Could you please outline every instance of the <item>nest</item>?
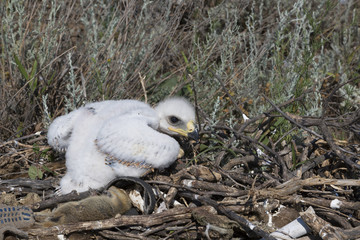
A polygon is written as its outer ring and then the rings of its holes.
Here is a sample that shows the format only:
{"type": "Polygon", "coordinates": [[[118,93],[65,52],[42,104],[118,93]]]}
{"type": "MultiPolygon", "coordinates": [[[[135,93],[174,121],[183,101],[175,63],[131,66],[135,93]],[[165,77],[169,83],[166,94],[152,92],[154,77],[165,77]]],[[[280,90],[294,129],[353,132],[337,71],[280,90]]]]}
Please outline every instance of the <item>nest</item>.
{"type": "MultiPolygon", "coordinates": [[[[151,172],[143,178],[153,189],[156,194],[155,210],[151,214],[119,215],[112,218],[95,221],[74,223],[45,228],[40,226],[25,230],[30,239],[52,239],[57,235],[68,235],[80,239],[231,239],[236,238],[259,239],[278,239],[285,236],[295,238],[303,236],[327,239],[354,239],[360,237],[359,168],[359,131],[360,109],[337,118],[309,118],[285,113],[280,109],[292,101],[275,106],[267,112],[244,122],[235,128],[230,128],[223,125],[215,126],[210,132],[205,129],[201,131],[203,145],[210,146],[214,141],[209,136],[216,136],[224,145],[220,148],[201,150],[201,145],[190,146],[191,156],[177,161],[168,169],[151,172]],[[273,126],[274,120],[280,117],[287,120],[302,134],[287,144],[270,142],[266,144],[259,139],[273,126]],[[337,128],[347,135],[347,139],[341,141],[337,139],[337,128]],[[240,141],[239,147],[234,147],[234,141],[240,141]],[[210,152],[214,160],[209,160],[210,152]],[[278,115],[271,115],[276,111],[278,115]]],[[[20,139],[3,143],[1,147],[5,153],[1,157],[3,179],[0,183],[2,203],[9,205],[29,205],[34,212],[55,208],[57,204],[70,201],[77,201],[98,193],[96,191],[60,196],[54,195],[58,180],[65,171],[63,156],[57,156],[51,161],[40,161],[44,155],[53,156],[41,133],[37,133],[20,139]],[[35,158],[37,162],[28,161],[35,158]]]]}

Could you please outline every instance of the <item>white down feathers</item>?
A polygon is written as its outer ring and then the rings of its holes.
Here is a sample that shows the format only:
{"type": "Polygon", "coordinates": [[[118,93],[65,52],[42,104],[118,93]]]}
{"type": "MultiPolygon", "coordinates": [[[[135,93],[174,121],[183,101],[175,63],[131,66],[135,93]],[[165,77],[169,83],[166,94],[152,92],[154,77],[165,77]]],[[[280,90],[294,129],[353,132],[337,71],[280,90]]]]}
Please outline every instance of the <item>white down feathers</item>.
{"type": "Polygon", "coordinates": [[[75,190],[79,192],[85,191],[91,188],[96,189],[102,187],[117,176],[140,176],[149,168],[166,168],[175,161],[180,151],[180,146],[175,139],[159,131],[161,123],[168,124],[167,118],[172,111],[177,117],[180,108],[185,114],[183,122],[194,120],[195,116],[194,109],[184,98],[172,98],[158,105],[165,104],[166,109],[160,108],[156,111],[147,104],[134,100],[105,101],[88,104],[66,115],[56,118],[50,126],[48,132],[48,143],[58,151],[66,151],[66,162],[67,172],[60,182],[60,193],[65,194],[75,190]]]}

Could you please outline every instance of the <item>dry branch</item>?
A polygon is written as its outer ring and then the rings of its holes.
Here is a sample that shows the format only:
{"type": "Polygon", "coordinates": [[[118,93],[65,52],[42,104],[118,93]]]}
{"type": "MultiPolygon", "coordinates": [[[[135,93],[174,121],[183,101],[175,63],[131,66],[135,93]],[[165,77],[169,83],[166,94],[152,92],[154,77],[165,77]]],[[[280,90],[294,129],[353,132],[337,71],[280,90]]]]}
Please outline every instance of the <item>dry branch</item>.
{"type": "Polygon", "coordinates": [[[53,235],[68,234],[73,232],[95,230],[101,230],[108,229],[116,227],[122,227],[139,226],[147,228],[163,224],[169,222],[185,219],[191,219],[191,214],[192,208],[174,208],[162,213],[157,213],[150,215],[128,216],[125,215],[105,220],[85,222],[74,224],[59,225],[54,227],[33,229],[29,230],[28,234],[31,236],[46,236],[53,235]]]}
{"type": "Polygon", "coordinates": [[[54,179],[40,180],[33,180],[26,178],[16,178],[18,179],[13,179],[1,180],[0,183],[0,191],[10,192],[15,191],[22,193],[35,192],[41,192],[46,190],[53,189],[55,184],[54,183],[54,179]]]}
{"type": "Polygon", "coordinates": [[[305,212],[301,214],[302,219],[304,220],[309,227],[323,239],[326,240],[339,240],[356,239],[360,237],[360,227],[358,227],[350,229],[345,229],[347,230],[337,227],[335,227],[318,216],[316,214],[312,207],[308,207],[310,208],[305,212]]]}
{"type": "Polygon", "coordinates": [[[279,199],[286,197],[295,193],[304,187],[309,186],[327,185],[342,186],[360,186],[360,180],[356,179],[332,179],[320,178],[316,178],[300,179],[294,178],[274,188],[270,188],[262,190],[257,190],[256,193],[259,196],[266,197],[270,197],[274,198],[279,199]]]}
{"type": "Polygon", "coordinates": [[[215,201],[209,198],[202,196],[192,194],[182,193],[183,197],[188,197],[194,200],[202,202],[203,204],[207,204],[213,207],[220,213],[237,222],[246,232],[249,237],[253,237],[256,236],[264,238],[265,240],[269,239],[270,240],[276,240],[267,233],[263,231],[263,230],[252,223],[243,217],[230,210],[224,206],[220,205],[215,201]]]}

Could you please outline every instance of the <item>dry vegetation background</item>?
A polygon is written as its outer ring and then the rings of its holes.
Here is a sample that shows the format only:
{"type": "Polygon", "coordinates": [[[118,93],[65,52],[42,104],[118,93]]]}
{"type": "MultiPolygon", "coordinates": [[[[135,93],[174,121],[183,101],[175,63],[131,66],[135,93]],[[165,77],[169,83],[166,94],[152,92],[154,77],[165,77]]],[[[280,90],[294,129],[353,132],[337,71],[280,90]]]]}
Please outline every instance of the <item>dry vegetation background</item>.
{"type": "MultiPolygon", "coordinates": [[[[47,180],[60,177],[64,170],[64,158],[52,152],[46,143],[46,129],[53,119],[89,102],[107,99],[121,99],[128,98],[145,100],[153,104],[170,95],[183,95],[196,104],[201,133],[201,143],[170,171],[149,177],[153,185],[162,188],[170,181],[178,190],[172,197],[181,201],[194,202],[193,193],[180,179],[186,178],[195,179],[199,176],[192,172],[178,172],[185,167],[203,166],[222,175],[214,186],[202,178],[198,187],[193,186],[195,193],[204,197],[201,203],[217,208],[216,216],[227,216],[229,231],[211,230],[209,236],[227,238],[249,236],[257,238],[280,227],[268,221],[268,213],[279,211],[280,203],[298,214],[311,205],[318,216],[332,226],[350,230],[359,226],[360,216],[358,201],[360,197],[359,171],[360,105],[360,2],[353,0],[332,0],[322,1],[214,0],[190,1],[186,0],[100,1],[28,1],[2,0],[0,4],[1,17],[0,106],[0,174],[1,180],[23,178],[47,180]],[[336,198],[353,205],[345,208],[330,209],[328,201],[336,198]],[[260,231],[247,228],[233,213],[242,216],[259,225],[260,231]],[[277,201],[270,210],[259,207],[266,200],[277,201]],[[162,174],[173,177],[160,184],[156,177],[162,174]],[[325,178],[341,181],[327,182],[325,178]]],[[[201,213],[193,211],[183,222],[174,223],[178,228],[163,228],[148,235],[134,234],[129,230],[128,237],[155,237],[206,238],[206,221],[198,220],[201,213]]],[[[14,192],[18,199],[27,192],[14,192]]],[[[318,229],[312,229],[315,237],[318,229]]]]}

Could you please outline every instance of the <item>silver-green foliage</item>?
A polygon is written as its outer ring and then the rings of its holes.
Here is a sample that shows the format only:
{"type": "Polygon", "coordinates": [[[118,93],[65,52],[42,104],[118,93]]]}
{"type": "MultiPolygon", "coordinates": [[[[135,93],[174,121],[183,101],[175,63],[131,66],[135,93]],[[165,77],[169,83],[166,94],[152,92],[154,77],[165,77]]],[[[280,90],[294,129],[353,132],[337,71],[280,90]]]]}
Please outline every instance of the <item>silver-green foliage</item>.
{"type": "MultiPolygon", "coordinates": [[[[253,99],[249,109],[251,116],[264,112],[270,105],[260,97],[264,93],[276,103],[280,103],[300,95],[308,89],[313,89],[312,94],[307,94],[305,104],[297,109],[299,113],[305,115],[317,116],[322,113],[321,96],[320,91],[324,80],[339,74],[342,83],[350,79],[346,76],[349,74],[348,61],[343,56],[353,48],[358,37],[356,20],[358,20],[359,11],[351,0],[343,4],[330,1],[277,1],[275,7],[273,1],[251,1],[246,14],[239,14],[246,10],[235,1],[225,1],[209,11],[208,22],[213,23],[210,27],[211,31],[200,45],[195,37],[194,42],[195,53],[192,57],[193,62],[200,69],[212,68],[224,81],[240,103],[242,98],[253,99]],[[219,55],[220,61],[209,63],[210,55],[219,55]],[[338,23],[331,17],[339,20],[341,26],[328,26],[327,23],[338,23]],[[221,20],[223,24],[219,31],[214,25],[221,20]],[[332,29],[332,34],[327,34],[328,28],[332,29]],[[239,25],[240,20],[245,22],[244,26],[239,25]],[[268,20],[271,14],[275,15],[268,20]]],[[[206,93],[205,97],[214,99],[213,95],[219,87],[214,79],[209,85],[205,85],[206,93]]],[[[354,92],[360,92],[356,86],[352,85],[349,91],[340,90],[344,99],[354,99],[354,92]]],[[[204,79],[203,75],[198,75],[200,79],[204,79]]]]}
{"type": "MultiPolygon", "coordinates": [[[[304,103],[287,110],[306,115],[319,115],[322,111],[322,85],[325,79],[339,78],[340,84],[354,78],[359,57],[359,36],[358,32],[359,8],[357,1],[284,1],[261,0],[257,1],[216,1],[216,5],[197,8],[202,4],[190,1],[117,1],[36,1],[31,5],[28,1],[2,1],[1,40],[2,87],[15,86],[20,89],[8,89],[7,95],[17,91],[19,96],[31,96],[42,111],[41,116],[57,115],[80,106],[85,102],[104,99],[141,98],[146,92],[151,103],[158,101],[170,94],[178,93],[185,88],[188,95],[193,96],[190,83],[193,79],[200,106],[209,114],[220,107],[213,119],[231,119],[231,125],[241,120],[219,81],[213,74],[217,75],[236,102],[250,117],[266,111],[270,105],[260,96],[264,94],[277,104],[299,95],[312,88],[312,93],[306,95],[304,103]],[[144,79],[146,91],[141,89],[140,74],[144,79]],[[23,79],[26,73],[31,76],[25,85],[23,79]],[[12,76],[5,80],[8,72],[12,76]]],[[[357,84],[346,84],[338,91],[341,95],[341,106],[345,109],[357,106],[359,89],[357,84]]]]}

